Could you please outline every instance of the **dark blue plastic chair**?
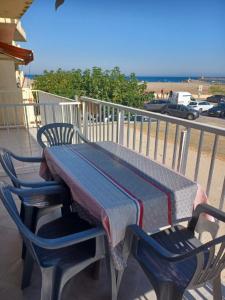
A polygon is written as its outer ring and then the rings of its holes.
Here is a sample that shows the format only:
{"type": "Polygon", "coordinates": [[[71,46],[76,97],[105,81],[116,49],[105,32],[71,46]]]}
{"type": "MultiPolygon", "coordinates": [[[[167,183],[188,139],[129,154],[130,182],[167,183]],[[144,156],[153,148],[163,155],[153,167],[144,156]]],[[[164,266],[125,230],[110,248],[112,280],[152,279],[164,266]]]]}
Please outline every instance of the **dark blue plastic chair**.
{"type": "Polygon", "coordinates": [[[204,244],[195,236],[196,225],[202,212],[212,216],[220,221],[225,222],[225,213],[215,208],[205,204],[202,204],[197,207],[187,228],[179,225],[149,236],[137,226],[133,225],[128,228],[128,233],[132,239],[132,254],[137,260],[152,284],[155,290],[158,300],[181,300],[186,289],[190,289],[202,286],[210,280],[213,284],[213,294],[215,300],[222,300],[221,283],[220,275],[225,266],[225,235],[215,238],[204,244]],[[220,248],[217,253],[215,250],[216,246],[220,248]]]}
{"type": "MultiPolygon", "coordinates": [[[[44,195],[29,197],[18,196],[21,201],[21,207],[20,214],[21,218],[26,225],[33,232],[35,232],[38,221],[40,218],[56,209],[61,208],[63,214],[69,213],[70,209],[71,199],[69,191],[67,187],[60,185],[55,181],[42,181],[38,182],[23,180],[18,178],[13,162],[13,159],[25,162],[41,162],[42,158],[38,157],[21,157],[16,155],[10,151],[6,149],[0,148],[0,162],[4,170],[8,176],[15,188],[35,188],[55,186],[56,187],[54,197],[51,195],[44,195]]],[[[23,247],[23,252],[22,256],[24,259],[25,251],[25,247],[23,247]]]]}
{"type": "Polygon", "coordinates": [[[39,187],[51,185],[58,184],[57,182],[53,181],[29,181],[19,178],[14,165],[13,160],[22,162],[27,163],[41,163],[43,159],[42,157],[22,157],[15,154],[9,150],[4,148],[0,148],[0,162],[4,170],[9,177],[11,181],[15,187],[19,187],[23,186],[24,187],[39,187]]]}
{"type": "Polygon", "coordinates": [[[68,123],[53,123],[45,125],[38,129],[37,136],[37,140],[39,144],[43,149],[46,147],[57,146],[61,145],[72,144],[74,139],[79,142],[81,141],[85,142],[89,142],[88,141],[78,128],[72,124],[68,123]]]}
{"type": "Polygon", "coordinates": [[[59,183],[55,181],[29,181],[18,178],[13,162],[13,159],[16,160],[33,163],[39,162],[43,161],[41,157],[21,157],[16,155],[7,149],[1,148],[0,151],[0,162],[4,170],[8,176],[12,183],[14,187],[21,188],[35,188],[51,186],[55,186],[59,187],[58,191],[59,197],[55,197],[55,195],[53,200],[51,196],[45,197],[47,196],[34,197],[26,198],[20,197],[21,203],[21,218],[24,219],[25,217],[25,209],[29,210],[28,215],[33,214],[33,223],[36,224],[38,219],[50,211],[57,208],[62,205],[63,205],[62,211],[68,212],[69,206],[71,203],[70,199],[69,190],[64,186],[59,185],[59,183]]]}
{"type": "MultiPolygon", "coordinates": [[[[27,228],[21,220],[13,199],[12,193],[22,197],[45,194],[50,194],[55,191],[55,187],[51,187],[23,190],[5,186],[1,184],[0,189],[0,196],[8,212],[17,226],[25,241],[28,251],[24,263],[24,267],[22,283],[22,288],[27,287],[30,282],[32,271],[33,260],[35,260],[39,266],[41,271],[42,277],[41,300],[60,300],[64,285],[75,275],[92,264],[106,257],[107,252],[106,250],[105,231],[100,227],[93,227],[85,221],[79,218],[75,213],[71,213],[42,226],[38,231],[36,235],[27,228]]],[[[112,291],[112,300],[116,300],[116,291],[112,291]]],[[[112,287],[116,286],[112,283],[112,287]]]]}

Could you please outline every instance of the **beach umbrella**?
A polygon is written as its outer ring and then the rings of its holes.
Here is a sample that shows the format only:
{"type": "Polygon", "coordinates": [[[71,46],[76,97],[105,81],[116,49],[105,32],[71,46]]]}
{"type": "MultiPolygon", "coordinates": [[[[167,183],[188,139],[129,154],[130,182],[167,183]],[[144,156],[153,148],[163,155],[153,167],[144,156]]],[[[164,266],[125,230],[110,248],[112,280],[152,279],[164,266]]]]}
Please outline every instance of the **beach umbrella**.
{"type": "Polygon", "coordinates": [[[59,6],[63,4],[64,2],[64,0],[56,0],[55,3],[55,9],[57,10],[59,6]]]}

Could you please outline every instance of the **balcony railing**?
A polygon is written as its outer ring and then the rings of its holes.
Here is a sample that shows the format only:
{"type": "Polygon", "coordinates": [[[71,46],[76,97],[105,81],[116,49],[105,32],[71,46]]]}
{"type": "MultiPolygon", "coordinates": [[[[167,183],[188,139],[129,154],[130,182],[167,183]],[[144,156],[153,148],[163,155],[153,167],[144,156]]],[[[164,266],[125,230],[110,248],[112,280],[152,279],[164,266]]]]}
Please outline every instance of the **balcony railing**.
{"type": "MultiPolygon", "coordinates": [[[[36,132],[39,126],[53,122],[69,122],[78,125],[81,129],[84,135],[91,141],[113,141],[140,153],[169,167],[200,183],[205,189],[207,194],[215,206],[223,208],[225,189],[225,129],[213,126],[206,125],[193,121],[189,121],[156,113],[148,112],[143,110],[116,104],[86,97],[80,97],[78,101],[40,91],[35,91],[37,103],[29,104],[0,104],[1,128],[5,128],[8,137],[12,136],[12,132],[19,128],[23,128],[27,131],[29,153],[31,155],[41,150],[32,150],[32,146],[36,138],[36,132]],[[7,121],[9,114],[11,122],[7,121]]],[[[7,138],[4,142],[0,141],[2,146],[7,146],[7,138]]],[[[17,141],[18,144],[23,141],[17,141]]]]}

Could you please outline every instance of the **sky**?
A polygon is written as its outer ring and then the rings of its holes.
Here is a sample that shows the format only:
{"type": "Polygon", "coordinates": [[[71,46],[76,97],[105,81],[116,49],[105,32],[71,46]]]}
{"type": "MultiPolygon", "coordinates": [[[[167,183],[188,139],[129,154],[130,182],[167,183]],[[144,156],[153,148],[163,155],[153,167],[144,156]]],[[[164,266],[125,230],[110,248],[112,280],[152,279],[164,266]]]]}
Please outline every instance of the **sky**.
{"type": "Polygon", "coordinates": [[[34,62],[23,68],[26,74],[39,74],[46,70],[81,68],[82,69],[98,66],[104,69],[110,69],[117,65],[127,75],[134,71],[137,75],[164,76],[225,76],[225,0],[65,0],[64,4],[55,11],[54,0],[34,0],[31,6],[22,18],[22,23],[27,35],[27,43],[21,43],[22,47],[33,50],[34,54],[34,62]]]}

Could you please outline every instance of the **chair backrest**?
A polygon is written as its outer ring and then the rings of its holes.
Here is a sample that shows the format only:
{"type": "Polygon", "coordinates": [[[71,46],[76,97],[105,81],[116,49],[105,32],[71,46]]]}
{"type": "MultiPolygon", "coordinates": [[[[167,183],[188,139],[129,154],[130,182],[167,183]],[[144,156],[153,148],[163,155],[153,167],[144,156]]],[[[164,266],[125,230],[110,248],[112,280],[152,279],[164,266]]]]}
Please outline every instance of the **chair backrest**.
{"type": "Polygon", "coordinates": [[[87,142],[86,138],[85,138],[77,127],[72,124],[68,123],[52,123],[43,126],[38,130],[37,135],[37,140],[39,144],[42,148],[60,145],[71,144],[73,143],[73,139],[78,137],[79,138],[85,142],[87,142]],[[43,139],[45,136],[45,140],[43,139]]]}
{"type": "Polygon", "coordinates": [[[17,176],[14,165],[13,166],[12,158],[10,153],[11,152],[6,149],[2,148],[0,150],[0,162],[2,166],[2,167],[6,173],[9,177],[12,183],[15,187],[20,187],[19,182],[15,180],[17,177],[17,176]]]}
{"type": "MultiPolygon", "coordinates": [[[[193,264],[193,258],[196,262],[195,270],[188,285],[188,288],[193,288],[201,286],[207,282],[212,280],[220,275],[221,271],[225,268],[225,235],[212,239],[212,240],[202,245],[203,246],[192,247],[193,245],[187,241],[187,245],[190,249],[186,248],[186,253],[181,255],[180,259],[178,255],[177,260],[171,260],[168,258],[162,258],[158,255],[159,263],[160,264],[171,266],[176,263],[176,267],[175,269],[179,270],[179,263],[183,263],[186,259],[186,266],[190,263],[193,264]],[[182,256],[185,255],[185,258],[182,256]]],[[[157,261],[154,261],[154,267],[152,263],[151,253],[154,252],[151,247],[155,242],[149,239],[149,236],[141,230],[141,229],[134,225],[129,227],[129,232],[131,243],[131,251],[133,255],[142,266],[146,270],[153,270],[157,265],[157,261]],[[142,254],[149,253],[150,260],[148,260],[148,256],[142,254]]],[[[162,254],[162,250],[155,251],[162,254]]],[[[184,243],[184,241],[181,242],[181,248],[184,243]]],[[[177,244],[180,241],[176,241],[177,244]]]]}
{"type": "Polygon", "coordinates": [[[34,258],[38,261],[38,260],[35,253],[33,243],[39,239],[36,235],[31,232],[23,223],[20,216],[16,206],[10,190],[4,183],[0,182],[0,198],[6,209],[16,225],[22,236],[26,245],[31,251],[32,254],[34,258]]]}
{"type": "Polygon", "coordinates": [[[216,242],[207,249],[204,250],[206,251],[202,251],[196,255],[197,263],[196,270],[189,284],[189,288],[201,286],[207,282],[212,280],[218,276],[220,276],[220,274],[225,267],[225,240],[218,243],[216,243],[216,242]]]}

